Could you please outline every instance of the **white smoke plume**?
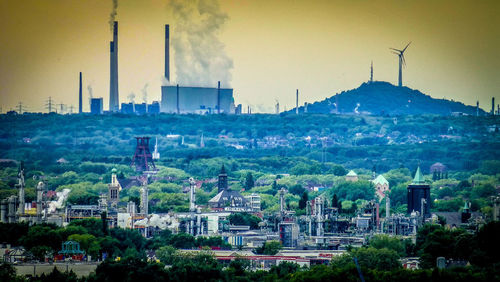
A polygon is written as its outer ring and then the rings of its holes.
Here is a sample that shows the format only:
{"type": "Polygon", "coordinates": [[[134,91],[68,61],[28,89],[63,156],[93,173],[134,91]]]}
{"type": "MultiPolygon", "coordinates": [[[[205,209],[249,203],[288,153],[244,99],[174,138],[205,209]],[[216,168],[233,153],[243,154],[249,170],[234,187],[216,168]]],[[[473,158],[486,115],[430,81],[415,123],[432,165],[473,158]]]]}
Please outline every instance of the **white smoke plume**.
{"type": "Polygon", "coordinates": [[[147,89],[149,85],[147,82],[142,89],[141,91],[142,93],[142,99],[144,103],[147,103],[147,95],[148,97],[147,89]]]}
{"type": "Polygon", "coordinates": [[[112,34],[113,32],[113,27],[114,23],[117,13],[118,4],[118,0],[112,0],[112,12],[110,13],[109,22],[108,21],[110,28],[112,34]]]}
{"type": "Polygon", "coordinates": [[[228,15],[221,11],[218,0],[170,0],[167,5],[170,16],[173,21],[171,24],[171,40],[173,48],[175,65],[175,72],[177,83],[184,85],[197,86],[217,86],[217,81],[221,81],[222,87],[229,87],[232,78],[231,73],[233,66],[233,60],[225,53],[225,47],[218,37],[220,31],[222,27],[228,19],[228,15]]]}
{"type": "Polygon", "coordinates": [[[89,99],[92,99],[93,97],[93,89],[91,85],[89,84],[87,87],[88,92],[89,96],[89,99]]]}
{"type": "Polygon", "coordinates": [[[88,86],[87,84],[87,87],[89,98],[88,97],[89,101],[89,105],[91,105],[91,101],[93,97],[93,89],[90,83],[88,86]]]}
{"type": "Polygon", "coordinates": [[[61,191],[56,193],[57,199],[56,201],[49,201],[48,204],[49,205],[48,209],[48,213],[51,214],[55,213],[57,209],[61,209],[69,194],[70,190],[71,189],[64,189],[61,191]]]}
{"type": "Polygon", "coordinates": [[[130,103],[134,103],[135,95],[132,91],[127,97],[130,103]]]}

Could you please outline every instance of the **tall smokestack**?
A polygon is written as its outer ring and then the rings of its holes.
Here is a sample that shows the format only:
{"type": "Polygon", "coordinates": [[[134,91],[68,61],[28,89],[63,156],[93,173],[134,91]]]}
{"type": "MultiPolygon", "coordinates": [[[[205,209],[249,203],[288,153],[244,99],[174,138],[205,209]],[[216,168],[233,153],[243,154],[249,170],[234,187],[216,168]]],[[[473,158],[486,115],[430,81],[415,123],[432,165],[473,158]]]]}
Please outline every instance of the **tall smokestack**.
{"type": "Polygon", "coordinates": [[[169,60],[169,25],[165,25],[165,77],[170,83],[170,77],[169,60]]]}
{"type": "Polygon", "coordinates": [[[82,111],[82,72],[80,72],[79,75],[79,112],[81,115],[82,111]]]}
{"type": "Polygon", "coordinates": [[[476,106],[476,116],[479,116],[479,101],[477,101],[476,106]]]}
{"type": "Polygon", "coordinates": [[[494,111],[495,97],[492,97],[492,103],[491,114],[493,115],[496,113],[494,111]]]}
{"type": "Polygon", "coordinates": [[[110,42],[110,89],[109,112],[115,112],[119,110],[119,104],[118,81],[118,22],[114,20],[113,31],[113,41],[110,42]]]}
{"type": "Polygon", "coordinates": [[[179,95],[179,84],[177,84],[176,91],[176,100],[177,114],[180,114],[180,110],[179,95]]]}
{"type": "Polygon", "coordinates": [[[217,113],[220,114],[220,81],[218,81],[217,96],[217,113]]]}
{"type": "Polygon", "coordinates": [[[299,96],[299,92],[297,88],[296,93],[296,114],[300,113],[299,112],[298,105],[299,96]]]}

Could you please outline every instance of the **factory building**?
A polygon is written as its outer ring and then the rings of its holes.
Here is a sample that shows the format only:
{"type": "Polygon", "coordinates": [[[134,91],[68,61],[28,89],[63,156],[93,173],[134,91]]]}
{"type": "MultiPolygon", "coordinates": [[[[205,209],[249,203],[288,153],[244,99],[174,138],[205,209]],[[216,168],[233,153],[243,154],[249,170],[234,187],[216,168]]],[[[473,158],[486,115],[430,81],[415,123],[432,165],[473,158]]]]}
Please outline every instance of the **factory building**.
{"type": "Polygon", "coordinates": [[[103,98],[92,98],[91,101],[90,106],[91,110],[91,114],[95,114],[98,115],[103,114],[103,98]]]}
{"type": "Polygon", "coordinates": [[[161,112],[170,113],[180,113],[184,114],[188,113],[201,114],[211,114],[222,113],[231,114],[235,113],[233,93],[233,89],[227,88],[194,87],[178,86],[162,86],[161,89],[162,94],[161,107],[161,112]]]}

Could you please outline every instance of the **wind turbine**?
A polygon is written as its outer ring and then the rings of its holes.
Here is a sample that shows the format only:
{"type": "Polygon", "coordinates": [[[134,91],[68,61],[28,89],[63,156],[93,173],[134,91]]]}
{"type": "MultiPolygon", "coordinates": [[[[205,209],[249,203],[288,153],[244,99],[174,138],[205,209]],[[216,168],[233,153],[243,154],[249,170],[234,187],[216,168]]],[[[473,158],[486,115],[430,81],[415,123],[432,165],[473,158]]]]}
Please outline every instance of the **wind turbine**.
{"type": "Polygon", "coordinates": [[[403,50],[399,50],[394,48],[388,48],[392,50],[393,50],[392,53],[397,54],[399,58],[399,71],[398,86],[401,87],[402,87],[402,67],[405,66],[406,66],[404,55],[405,50],[406,50],[411,43],[410,41],[403,50]]]}

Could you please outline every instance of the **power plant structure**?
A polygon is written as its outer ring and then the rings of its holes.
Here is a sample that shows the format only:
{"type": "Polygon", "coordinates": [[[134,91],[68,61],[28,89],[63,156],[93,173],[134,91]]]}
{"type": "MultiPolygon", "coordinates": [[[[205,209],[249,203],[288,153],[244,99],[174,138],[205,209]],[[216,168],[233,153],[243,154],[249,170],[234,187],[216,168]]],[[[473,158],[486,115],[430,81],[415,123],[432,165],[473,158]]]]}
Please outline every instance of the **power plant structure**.
{"type": "MultiPolygon", "coordinates": [[[[235,114],[235,108],[232,88],[221,88],[220,82],[219,80],[217,87],[206,87],[188,86],[170,85],[161,87],[161,112],[166,113],[170,113],[185,114],[189,113],[202,114],[218,114],[222,113],[227,114],[235,114]]],[[[165,78],[170,82],[170,66],[169,41],[170,30],[169,25],[165,25],[165,78]]]]}
{"type": "Polygon", "coordinates": [[[110,85],[109,108],[109,112],[119,112],[119,103],[118,80],[118,22],[114,20],[113,27],[113,41],[110,42],[110,85]]]}
{"type": "Polygon", "coordinates": [[[173,113],[184,114],[188,113],[203,114],[211,114],[220,113],[231,114],[235,113],[235,110],[233,94],[233,89],[229,88],[221,88],[181,86],[177,85],[178,86],[162,86],[161,89],[162,94],[161,107],[161,112],[168,113],[173,113]]]}
{"type": "Polygon", "coordinates": [[[169,80],[170,82],[170,67],[169,69],[170,61],[169,42],[169,33],[170,35],[169,28],[169,24],[165,25],[165,66],[165,71],[164,75],[168,82],[169,80]]]}
{"type": "Polygon", "coordinates": [[[79,114],[83,113],[82,112],[82,72],[80,72],[79,75],[79,114]]]}

